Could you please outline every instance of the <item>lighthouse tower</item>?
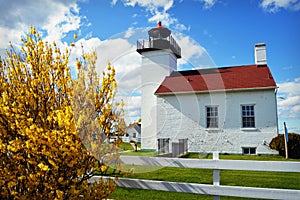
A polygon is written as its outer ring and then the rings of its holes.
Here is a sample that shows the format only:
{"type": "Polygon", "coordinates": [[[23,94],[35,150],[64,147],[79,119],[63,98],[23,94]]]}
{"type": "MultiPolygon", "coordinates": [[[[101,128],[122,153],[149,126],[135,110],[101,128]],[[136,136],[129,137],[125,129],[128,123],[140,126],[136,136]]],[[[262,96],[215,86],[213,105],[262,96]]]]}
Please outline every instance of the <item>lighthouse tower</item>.
{"type": "Polygon", "coordinates": [[[158,26],[149,30],[148,32],[149,40],[139,40],[137,43],[137,52],[142,55],[141,72],[142,82],[142,86],[141,90],[142,94],[141,109],[141,117],[142,121],[141,132],[141,149],[157,149],[157,132],[160,130],[157,130],[157,101],[156,97],[154,93],[166,76],[169,76],[171,72],[177,70],[177,59],[181,57],[181,50],[171,35],[171,31],[167,28],[163,27],[159,21],[158,26]]]}

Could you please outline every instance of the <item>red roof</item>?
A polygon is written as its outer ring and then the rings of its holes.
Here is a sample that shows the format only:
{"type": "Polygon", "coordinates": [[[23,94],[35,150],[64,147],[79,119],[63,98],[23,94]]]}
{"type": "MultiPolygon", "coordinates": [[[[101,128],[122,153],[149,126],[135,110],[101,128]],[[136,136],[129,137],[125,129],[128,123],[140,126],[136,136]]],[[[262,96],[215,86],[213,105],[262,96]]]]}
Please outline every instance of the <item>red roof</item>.
{"type": "Polygon", "coordinates": [[[244,66],[238,66],[218,68],[202,69],[183,71],[176,71],[172,72],[170,76],[165,77],[164,81],[161,84],[156,91],[155,94],[167,94],[171,93],[192,92],[216,91],[223,90],[255,89],[260,88],[275,88],[276,84],[270,71],[267,65],[248,65],[244,66]]]}

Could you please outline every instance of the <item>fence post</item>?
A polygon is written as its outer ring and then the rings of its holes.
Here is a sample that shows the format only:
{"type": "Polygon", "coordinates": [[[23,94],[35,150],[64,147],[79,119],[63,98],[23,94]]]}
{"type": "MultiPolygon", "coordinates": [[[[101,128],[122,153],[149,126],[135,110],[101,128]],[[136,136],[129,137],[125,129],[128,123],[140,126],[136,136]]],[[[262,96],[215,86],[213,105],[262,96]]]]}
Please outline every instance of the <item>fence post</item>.
{"type": "MultiPolygon", "coordinates": [[[[215,186],[219,186],[220,184],[220,170],[218,169],[213,169],[213,185],[215,186]]],[[[213,152],[213,160],[217,160],[215,161],[219,160],[219,152],[213,152]]],[[[214,196],[214,200],[220,200],[220,196],[214,196]]]]}

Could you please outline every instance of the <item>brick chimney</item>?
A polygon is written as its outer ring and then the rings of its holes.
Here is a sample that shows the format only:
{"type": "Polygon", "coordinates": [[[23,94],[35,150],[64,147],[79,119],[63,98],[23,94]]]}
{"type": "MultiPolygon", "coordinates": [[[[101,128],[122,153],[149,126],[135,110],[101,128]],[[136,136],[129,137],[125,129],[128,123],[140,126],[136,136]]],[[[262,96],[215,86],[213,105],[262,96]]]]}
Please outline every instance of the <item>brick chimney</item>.
{"type": "Polygon", "coordinates": [[[267,64],[266,51],[266,44],[264,43],[258,43],[260,44],[256,44],[254,48],[255,62],[256,65],[265,65],[267,64]]]}

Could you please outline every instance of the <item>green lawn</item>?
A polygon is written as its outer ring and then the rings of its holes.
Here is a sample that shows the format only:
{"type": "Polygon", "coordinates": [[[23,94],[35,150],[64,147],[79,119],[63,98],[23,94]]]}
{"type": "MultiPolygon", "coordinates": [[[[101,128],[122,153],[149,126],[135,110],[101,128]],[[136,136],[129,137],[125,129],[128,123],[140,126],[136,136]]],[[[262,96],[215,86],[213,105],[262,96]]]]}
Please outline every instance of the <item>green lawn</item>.
{"type": "MultiPolygon", "coordinates": [[[[213,196],[207,195],[191,194],[187,193],[169,192],[163,191],[145,190],[129,188],[121,188],[117,187],[115,192],[109,197],[115,200],[213,200],[213,196]]],[[[222,200],[236,200],[240,199],[247,200],[249,199],[248,198],[244,198],[226,197],[221,197],[222,200]]],[[[250,199],[248,200],[253,200],[254,199],[250,199]]]]}
{"type": "Polygon", "coordinates": [[[169,199],[175,200],[179,200],[183,199],[190,200],[198,200],[200,196],[204,197],[200,199],[211,199],[211,197],[204,195],[191,194],[172,192],[159,191],[149,190],[134,189],[130,188],[123,188],[117,187],[115,192],[108,198],[111,198],[117,200],[142,200],[140,199],[149,200],[171,200],[169,199]]]}
{"type": "Polygon", "coordinates": [[[122,142],[120,145],[120,149],[124,151],[133,151],[134,149],[130,143],[128,143],[122,142]]]}
{"type": "MultiPolygon", "coordinates": [[[[300,173],[274,172],[247,171],[246,171],[221,170],[220,177],[221,175],[221,185],[241,186],[254,187],[274,188],[289,189],[296,189],[300,190],[300,173]]],[[[175,182],[201,183],[202,184],[212,184],[213,180],[213,170],[209,169],[197,169],[187,168],[165,167],[143,166],[134,166],[135,171],[133,174],[127,175],[122,177],[150,180],[168,181],[175,182]]],[[[128,171],[126,168],[132,168],[133,166],[126,166],[124,171],[128,171]]]]}
{"type": "MultiPolygon", "coordinates": [[[[269,188],[296,189],[300,190],[300,173],[267,172],[245,171],[222,170],[220,174],[221,178],[221,185],[239,186],[256,187],[269,188]]],[[[212,170],[206,169],[196,169],[164,167],[135,166],[135,173],[124,177],[151,180],[155,180],[177,182],[183,182],[207,184],[212,184],[212,170]]],[[[110,198],[118,200],[127,199],[137,200],[138,199],[170,199],[174,200],[187,199],[213,199],[213,197],[208,195],[202,195],[182,193],[158,191],[124,188],[117,188],[117,189],[110,198]]],[[[245,199],[243,198],[221,197],[224,199],[245,199]]]]}
{"type": "MultiPolygon", "coordinates": [[[[256,187],[269,188],[292,189],[300,190],[300,173],[272,172],[248,171],[221,170],[220,177],[221,175],[221,185],[256,187]]],[[[131,166],[127,165],[124,169],[123,177],[132,178],[151,180],[155,180],[177,182],[183,182],[207,184],[212,184],[213,180],[213,174],[211,169],[192,169],[186,168],[166,167],[144,166],[131,166]],[[135,173],[125,176],[125,172],[133,167],[135,168],[135,173]]],[[[208,195],[202,195],[182,193],[158,191],[123,188],[117,188],[117,189],[110,198],[117,200],[128,199],[170,199],[174,200],[185,199],[213,199],[213,197],[208,195]]],[[[232,155],[220,155],[220,159],[247,160],[285,161],[286,159],[279,156],[261,155],[254,156],[232,155]]],[[[213,155],[207,154],[190,153],[184,157],[192,158],[211,159],[213,155]]],[[[146,152],[143,151],[134,153],[154,156],[155,152],[154,151],[146,152]]],[[[222,197],[222,199],[246,199],[244,198],[222,197]]],[[[297,160],[289,159],[289,161],[299,161],[299,159],[297,160]]]]}
{"type": "MultiPolygon", "coordinates": [[[[219,157],[220,159],[239,160],[252,160],[271,161],[296,161],[300,162],[300,159],[294,159],[288,158],[290,159],[285,159],[284,157],[277,155],[250,155],[232,154],[220,154],[219,157]]],[[[180,157],[183,158],[187,158],[204,159],[211,159],[213,158],[212,154],[202,154],[191,152],[192,153],[188,153],[180,157]]]]}
{"type": "Polygon", "coordinates": [[[157,152],[154,150],[138,150],[140,151],[135,152],[137,151],[132,151],[122,152],[121,155],[132,156],[146,156],[150,157],[157,156],[157,152]]]}
{"type": "MultiPolygon", "coordinates": [[[[285,159],[284,157],[277,155],[251,155],[231,154],[220,154],[219,157],[220,159],[241,160],[253,160],[274,161],[296,161],[300,162],[300,159],[285,159]]],[[[136,152],[130,144],[131,143],[122,143],[121,145],[121,149],[125,150],[127,152],[122,152],[121,155],[132,156],[145,156],[154,157],[158,155],[156,151],[154,150],[140,150],[136,152]]],[[[200,153],[190,152],[180,157],[182,158],[186,158],[205,159],[212,159],[212,154],[200,153]]]]}
{"type": "Polygon", "coordinates": [[[138,165],[134,166],[126,166],[125,170],[123,171],[127,171],[126,167],[130,168],[134,167],[136,171],[132,174],[128,175],[124,175],[123,177],[128,178],[132,178],[150,180],[168,181],[175,182],[182,182],[197,183],[212,184],[213,181],[212,176],[212,170],[210,169],[199,169],[185,168],[167,167],[147,166],[143,166],[138,165]]]}

